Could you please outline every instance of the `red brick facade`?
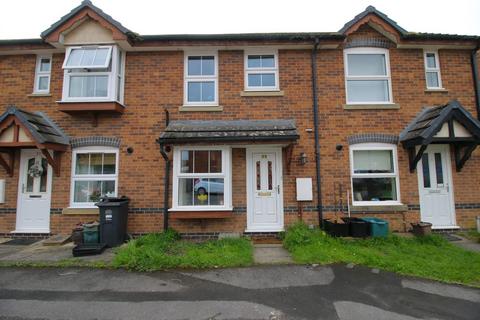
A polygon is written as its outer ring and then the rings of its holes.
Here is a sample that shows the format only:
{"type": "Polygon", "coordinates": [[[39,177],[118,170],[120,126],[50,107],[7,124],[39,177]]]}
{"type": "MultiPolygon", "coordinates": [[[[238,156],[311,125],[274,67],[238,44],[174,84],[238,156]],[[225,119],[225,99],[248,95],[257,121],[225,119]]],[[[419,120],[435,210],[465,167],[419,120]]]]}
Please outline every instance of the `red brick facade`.
{"type": "MultiPolygon", "coordinates": [[[[62,99],[64,53],[54,53],[49,96],[32,96],[36,57],[33,51],[22,53],[27,47],[15,46],[15,54],[5,54],[13,45],[0,47],[0,106],[14,105],[24,110],[45,112],[71,138],[90,136],[108,136],[120,138],[118,192],[131,198],[128,228],[131,233],[161,232],[163,225],[163,184],[165,163],[155,142],[165,127],[165,110],[169,111],[171,120],[295,119],[300,137],[294,146],[291,161],[283,151],[283,190],[285,226],[299,219],[295,183],[296,177],[311,177],[315,181],[315,159],[312,100],[311,47],[287,48],[297,44],[294,40],[285,43],[224,40],[220,42],[224,48],[218,51],[219,104],[224,107],[222,112],[187,112],[178,110],[183,103],[184,52],[180,50],[127,51],[125,69],[125,112],[121,115],[99,114],[97,127],[93,125],[92,116],[88,114],[70,115],[59,111],[57,101],[62,99]],[[278,49],[280,88],[284,93],[280,96],[241,96],[244,86],[244,51],[238,47],[248,45],[275,45],[278,49]],[[302,165],[299,158],[301,153],[306,153],[307,163],[302,165]],[[127,147],[133,148],[133,153],[127,153],[127,147]]],[[[471,49],[462,49],[459,42],[438,42],[442,81],[446,91],[438,92],[426,92],[423,50],[419,44],[416,48],[397,48],[394,42],[389,50],[393,100],[400,108],[389,110],[346,110],[343,44],[355,38],[387,39],[369,26],[363,25],[338,43],[336,48],[320,48],[317,57],[317,65],[322,199],[325,217],[334,216],[335,199],[340,199],[340,194],[335,194],[334,184],[341,184],[344,191],[342,195],[344,206],[347,201],[345,194],[351,183],[348,137],[359,134],[370,133],[398,135],[424,106],[442,105],[455,98],[476,118],[474,86],[470,59],[471,49]],[[335,149],[338,144],[344,146],[340,152],[335,149]]],[[[181,220],[171,219],[170,226],[184,233],[244,232],[246,227],[246,148],[234,148],[232,153],[233,217],[224,219],[203,219],[181,220]]],[[[452,168],[457,224],[463,228],[473,228],[480,209],[478,190],[480,179],[480,151],[476,150],[460,173],[452,168]]],[[[52,234],[68,233],[77,222],[98,219],[96,215],[63,214],[61,209],[69,207],[70,194],[72,154],[70,149],[63,154],[60,176],[53,176],[50,230],[52,234]]],[[[410,173],[407,152],[398,144],[398,158],[401,201],[409,210],[370,212],[364,214],[389,219],[393,230],[404,230],[406,223],[420,220],[417,172],[410,173]]],[[[0,168],[0,178],[6,180],[6,202],[0,205],[0,233],[9,233],[15,229],[20,150],[16,150],[14,176],[9,176],[0,168]]],[[[303,218],[308,224],[319,225],[315,202],[306,202],[304,206],[303,218]]],[[[194,46],[209,46],[210,40],[190,42],[194,46]]],[[[167,42],[164,46],[176,46],[175,42],[167,42]]]]}

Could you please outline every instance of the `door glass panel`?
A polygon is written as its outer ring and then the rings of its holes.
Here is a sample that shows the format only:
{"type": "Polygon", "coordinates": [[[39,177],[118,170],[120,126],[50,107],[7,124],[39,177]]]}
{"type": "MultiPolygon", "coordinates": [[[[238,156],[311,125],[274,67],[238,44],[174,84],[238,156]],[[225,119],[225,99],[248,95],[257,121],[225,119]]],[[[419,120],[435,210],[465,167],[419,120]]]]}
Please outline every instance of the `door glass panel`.
{"type": "Polygon", "coordinates": [[[272,178],[273,180],[272,173],[272,162],[270,161],[268,161],[268,190],[272,190],[273,189],[273,185],[272,178]]]}
{"type": "Polygon", "coordinates": [[[260,168],[260,161],[256,161],[256,190],[261,190],[261,185],[260,168]]]}
{"type": "Polygon", "coordinates": [[[43,170],[41,175],[40,178],[40,192],[46,192],[47,185],[48,167],[47,160],[44,158],[42,158],[41,165],[43,170]]]}
{"type": "Polygon", "coordinates": [[[429,162],[429,158],[427,153],[424,153],[422,157],[422,162],[423,178],[424,188],[430,188],[431,186],[430,177],[429,162]]]}
{"type": "Polygon", "coordinates": [[[444,184],[443,170],[441,153],[436,153],[434,154],[435,160],[435,164],[437,184],[444,184]]]}
{"type": "Polygon", "coordinates": [[[27,168],[26,173],[27,177],[25,189],[26,192],[33,192],[34,181],[34,177],[31,176],[29,172],[31,167],[35,165],[35,158],[30,158],[27,162],[27,168]]]}

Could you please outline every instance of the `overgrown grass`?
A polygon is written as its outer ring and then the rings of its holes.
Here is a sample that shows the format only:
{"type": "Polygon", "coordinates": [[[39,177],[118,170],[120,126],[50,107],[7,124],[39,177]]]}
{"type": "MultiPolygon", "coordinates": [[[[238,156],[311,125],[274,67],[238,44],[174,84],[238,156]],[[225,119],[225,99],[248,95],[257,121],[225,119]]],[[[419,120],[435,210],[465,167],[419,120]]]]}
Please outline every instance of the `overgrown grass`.
{"type": "Polygon", "coordinates": [[[327,235],[323,231],[316,229],[311,230],[305,224],[297,223],[287,230],[284,241],[285,248],[290,251],[295,261],[299,263],[317,263],[321,264],[338,263],[351,263],[360,264],[406,275],[410,275],[448,282],[465,284],[480,287],[480,254],[468,251],[453,245],[440,236],[436,235],[420,238],[407,238],[391,235],[386,238],[376,238],[353,240],[349,239],[333,238],[327,235]]]}
{"type": "Polygon", "coordinates": [[[132,270],[143,271],[150,271],[174,268],[202,268],[223,267],[246,266],[253,264],[253,248],[250,241],[244,238],[236,239],[225,239],[196,243],[185,241],[180,241],[178,233],[172,230],[163,233],[149,234],[131,241],[126,245],[118,249],[113,262],[113,267],[121,267],[132,270]]]}

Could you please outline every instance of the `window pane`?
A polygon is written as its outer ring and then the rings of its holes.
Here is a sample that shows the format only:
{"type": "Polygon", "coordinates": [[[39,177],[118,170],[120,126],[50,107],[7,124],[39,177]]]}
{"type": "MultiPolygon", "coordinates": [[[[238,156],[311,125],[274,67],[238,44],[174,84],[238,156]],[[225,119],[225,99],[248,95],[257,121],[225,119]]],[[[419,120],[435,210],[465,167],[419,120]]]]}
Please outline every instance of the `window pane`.
{"type": "Polygon", "coordinates": [[[83,85],[82,96],[85,97],[94,97],[95,95],[95,82],[96,80],[94,76],[90,76],[88,77],[83,77],[84,84],[83,85]]]}
{"type": "Polygon", "coordinates": [[[209,180],[209,205],[224,205],[224,179],[222,178],[212,178],[207,180],[209,180]]]}
{"type": "Polygon", "coordinates": [[[215,87],[214,82],[202,82],[202,88],[201,97],[202,101],[206,102],[210,102],[215,100],[215,87]]]}
{"type": "Polygon", "coordinates": [[[192,57],[188,57],[188,75],[201,75],[201,57],[199,56],[190,56],[192,57]]]}
{"type": "Polygon", "coordinates": [[[178,188],[178,205],[181,206],[185,206],[192,205],[193,203],[193,183],[194,179],[190,178],[181,178],[179,179],[178,188]]]}
{"type": "Polygon", "coordinates": [[[41,165],[43,170],[41,175],[40,178],[40,192],[46,192],[47,190],[47,184],[48,168],[48,164],[46,159],[44,158],[42,158],[41,165]]]}
{"type": "Polygon", "coordinates": [[[93,61],[93,65],[105,65],[106,63],[107,57],[109,50],[109,48],[100,48],[96,50],[96,54],[94,59],[93,61]]]}
{"type": "Polygon", "coordinates": [[[194,179],[194,205],[198,205],[202,206],[203,205],[207,206],[209,203],[209,179],[203,178],[198,178],[194,179]]]}
{"type": "Polygon", "coordinates": [[[70,97],[81,97],[82,95],[83,80],[82,77],[78,77],[74,76],[75,77],[70,77],[70,81],[69,94],[70,97]]]}
{"type": "Polygon", "coordinates": [[[102,174],[102,164],[103,154],[101,153],[91,153],[90,156],[90,174],[102,174]]]}
{"type": "Polygon", "coordinates": [[[88,202],[89,193],[89,189],[88,186],[89,182],[87,181],[75,181],[74,186],[74,202],[88,202]]]}
{"type": "Polygon", "coordinates": [[[38,86],[38,90],[48,90],[49,84],[49,76],[40,76],[38,82],[39,80],[38,86]]]}
{"type": "Polygon", "coordinates": [[[393,160],[393,155],[391,150],[354,150],[353,153],[354,169],[354,173],[394,173],[393,160]]]}
{"type": "Polygon", "coordinates": [[[98,76],[94,78],[96,79],[95,87],[95,96],[98,97],[104,97],[108,96],[108,76],[98,76]]]}
{"type": "Polygon", "coordinates": [[[70,80],[69,97],[104,97],[108,96],[108,76],[71,76],[70,80]]]}
{"type": "Polygon", "coordinates": [[[260,161],[256,161],[256,190],[261,190],[261,163],[260,161]]]}
{"type": "Polygon", "coordinates": [[[272,166],[272,162],[270,161],[267,162],[267,166],[268,172],[267,171],[268,179],[268,190],[273,190],[273,179],[272,166]]]}
{"type": "Polygon", "coordinates": [[[273,73],[269,73],[271,74],[262,74],[262,86],[267,87],[274,87],[275,85],[275,74],[273,73]]]}
{"type": "Polygon", "coordinates": [[[89,172],[89,154],[87,153],[78,153],[76,156],[76,166],[75,173],[78,174],[88,174],[89,172]]]}
{"type": "Polygon", "coordinates": [[[209,151],[195,151],[194,153],[195,157],[194,164],[194,172],[197,173],[208,173],[209,153],[209,151]]]}
{"type": "Polygon", "coordinates": [[[348,75],[355,76],[376,76],[387,75],[386,69],[385,54],[347,54],[348,64],[348,75]]]}
{"type": "Polygon", "coordinates": [[[214,57],[215,56],[205,56],[203,57],[202,58],[202,75],[213,75],[215,74],[214,57]]]}
{"type": "Polygon", "coordinates": [[[347,93],[349,102],[389,102],[389,97],[388,80],[348,80],[347,83],[347,93]]]}
{"type": "Polygon", "coordinates": [[[430,177],[429,160],[428,153],[427,155],[426,153],[422,155],[422,162],[423,178],[424,188],[430,188],[431,186],[430,177]]]}
{"type": "Polygon", "coordinates": [[[181,151],[181,170],[179,170],[183,173],[193,173],[193,167],[194,151],[190,151],[184,150],[185,151],[181,151]]]}
{"type": "Polygon", "coordinates": [[[435,54],[433,53],[427,53],[426,55],[427,67],[430,68],[435,68],[437,67],[436,64],[435,54]]]}
{"type": "Polygon", "coordinates": [[[46,58],[42,58],[40,61],[40,71],[43,72],[49,72],[51,68],[50,63],[50,59],[46,58]]]}
{"type": "Polygon", "coordinates": [[[98,202],[100,198],[106,196],[111,197],[115,196],[115,181],[103,181],[92,180],[88,181],[74,181],[74,202],[80,203],[98,202]]]}
{"type": "Polygon", "coordinates": [[[103,181],[102,184],[102,197],[106,196],[107,197],[114,197],[115,195],[115,181],[103,181]]]}
{"type": "Polygon", "coordinates": [[[27,165],[26,176],[27,174],[26,188],[26,192],[33,192],[34,179],[29,173],[29,169],[33,166],[35,165],[35,158],[32,158],[28,160],[27,165]]]}
{"type": "Polygon", "coordinates": [[[353,178],[353,187],[354,197],[355,201],[393,201],[397,200],[397,195],[395,178],[353,178]]]}
{"type": "Polygon", "coordinates": [[[210,173],[218,173],[222,172],[222,151],[217,150],[215,151],[210,151],[210,173]]]}
{"type": "Polygon", "coordinates": [[[248,58],[248,68],[260,68],[261,66],[261,56],[259,55],[249,55],[248,58]]]}
{"type": "Polygon", "coordinates": [[[67,66],[76,66],[80,65],[81,57],[82,59],[83,50],[81,49],[74,49],[70,51],[70,54],[67,61],[67,66]]]}
{"type": "Polygon", "coordinates": [[[116,154],[112,153],[105,153],[104,156],[103,170],[103,174],[115,174],[116,170],[116,154]]]}
{"type": "Polygon", "coordinates": [[[261,58],[261,67],[266,68],[271,68],[275,67],[274,55],[263,55],[261,58]]]}
{"type": "Polygon", "coordinates": [[[82,66],[89,66],[93,65],[94,57],[95,59],[95,54],[96,50],[94,49],[83,49],[83,55],[80,64],[82,66]]]}
{"type": "Polygon", "coordinates": [[[260,87],[262,82],[261,75],[262,74],[248,74],[248,86],[251,87],[260,87]]]}
{"type": "Polygon", "coordinates": [[[426,75],[427,82],[427,86],[432,88],[435,87],[439,87],[438,74],[437,72],[427,72],[426,75]]]}
{"type": "Polygon", "coordinates": [[[442,184],[444,183],[443,170],[441,153],[435,153],[434,155],[435,159],[435,163],[436,173],[437,184],[442,184]]]}
{"type": "Polygon", "coordinates": [[[188,101],[191,102],[197,102],[202,101],[201,98],[201,82],[189,82],[188,85],[188,101]]]}

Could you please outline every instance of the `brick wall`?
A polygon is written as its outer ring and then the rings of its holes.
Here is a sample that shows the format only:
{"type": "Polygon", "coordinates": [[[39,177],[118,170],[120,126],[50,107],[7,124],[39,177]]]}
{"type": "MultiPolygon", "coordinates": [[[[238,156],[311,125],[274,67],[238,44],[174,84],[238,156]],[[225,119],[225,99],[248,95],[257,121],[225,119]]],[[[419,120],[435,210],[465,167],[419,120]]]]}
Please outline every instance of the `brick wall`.
{"type": "MultiPolygon", "coordinates": [[[[51,97],[31,97],[36,55],[0,56],[0,107],[13,104],[25,110],[46,112],[70,137],[98,136],[114,136],[121,139],[119,166],[119,194],[131,197],[132,213],[129,220],[129,231],[135,233],[162,231],[163,185],[164,161],[155,142],[165,126],[164,109],[169,110],[171,120],[187,119],[193,120],[274,119],[295,118],[300,136],[293,150],[290,168],[284,162],[284,207],[290,212],[285,215],[286,225],[296,220],[295,177],[312,177],[315,189],[314,134],[306,130],[313,128],[310,57],[310,50],[279,50],[280,86],[285,96],[271,97],[244,97],[239,94],[244,88],[243,51],[237,50],[221,51],[219,53],[219,101],[225,110],[221,112],[180,112],[179,108],[183,103],[183,51],[145,52],[128,52],[126,60],[125,103],[127,107],[123,115],[100,115],[97,128],[93,126],[91,115],[69,115],[58,111],[57,101],[61,99],[63,75],[63,54],[54,54],[51,84],[51,97]],[[300,165],[299,154],[305,152],[308,160],[306,165],[300,165]],[[134,148],[133,154],[127,154],[126,147],[134,148]]],[[[422,49],[397,49],[391,48],[390,56],[394,103],[401,105],[399,110],[344,110],[345,90],[342,49],[319,50],[317,65],[320,120],[322,195],[326,217],[332,216],[334,203],[334,183],[341,183],[345,191],[350,187],[348,136],[364,133],[381,133],[397,135],[424,106],[443,104],[454,97],[476,116],[469,50],[439,50],[443,85],[449,92],[426,92],[422,49]],[[335,151],[336,144],[344,145],[343,151],[335,151]]],[[[477,149],[460,173],[453,172],[455,203],[478,203],[480,153],[477,149]]],[[[171,226],[183,232],[196,232],[243,231],[246,224],[246,212],[236,212],[233,218],[208,221],[171,221],[171,226]]],[[[6,204],[0,204],[0,232],[8,232],[14,229],[14,214],[2,212],[16,208],[19,155],[17,151],[13,178],[0,169],[0,178],[6,178],[6,204]]],[[[52,208],[60,209],[69,206],[71,163],[71,151],[63,155],[60,177],[53,177],[52,208]]],[[[417,173],[408,172],[408,158],[404,149],[398,145],[401,199],[404,204],[418,205],[417,173]]],[[[245,149],[234,149],[233,202],[235,207],[246,207],[245,149]]],[[[52,233],[67,232],[80,220],[87,220],[95,216],[68,216],[54,213],[51,218],[52,233]]],[[[458,223],[464,227],[473,227],[473,217],[480,214],[478,209],[458,209],[457,213],[458,223]]],[[[317,214],[314,210],[315,203],[305,203],[304,219],[311,224],[318,224],[317,214]]],[[[396,230],[401,230],[403,218],[401,213],[376,214],[389,219],[396,230]]],[[[353,37],[383,37],[372,29],[363,26],[353,37]]],[[[408,222],[419,218],[418,210],[405,212],[408,222]]],[[[342,194],[344,205],[347,198],[342,194]]]]}

